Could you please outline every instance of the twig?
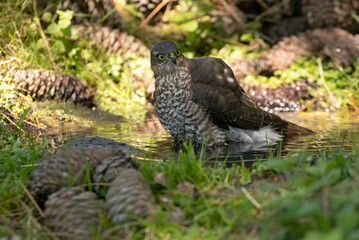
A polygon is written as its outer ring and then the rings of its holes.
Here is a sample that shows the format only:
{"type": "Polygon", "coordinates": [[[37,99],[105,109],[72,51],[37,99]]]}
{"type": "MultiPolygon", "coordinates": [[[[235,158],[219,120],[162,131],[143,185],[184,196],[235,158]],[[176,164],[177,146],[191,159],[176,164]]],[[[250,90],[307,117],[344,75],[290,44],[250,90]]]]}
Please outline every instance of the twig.
{"type": "Polygon", "coordinates": [[[145,26],[163,7],[171,0],[164,0],[143,20],[140,26],[141,28],[145,26]]]}
{"type": "Polygon", "coordinates": [[[31,216],[31,220],[35,226],[39,229],[41,229],[41,226],[39,222],[32,216],[30,208],[21,200],[20,201],[20,202],[23,207],[27,213],[31,215],[30,218],[31,216]]]}
{"type": "Polygon", "coordinates": [[[58,71],[58,68],[56,64],[53,56],[48,42],[46,37],[40,24],[39,21],[36,21],[36,24],[39,30],[41,36],[44,42],[46,48],[48,52],[50,60],[52,64],[55,71],[58,71]]]}
{"type": "Polygon", "coordinates": [[[172,5],[173,1],[170,1],[169,4],[166,5],[166,8],[163,15],[162,20],[164,22],[168,21],[170,12],[172,5]]]}
{"type": "Polygon", "coordinates": [[[9,58],[11,59],[0,62],[0,66],[4,64],[6,64],[15,60],[19,62],[21,61],[17,58],[15,57],[11,57],[9,58]]]}
{"type": "Polygon", "coordinates": [[[27,133],[14,122],[5,114],[1,112],[0,114],[2,115],[11,123],[17,128],[22,131],[22,132],[26,134],[27,133]]]}
{"type": "Polygon", "coordinates": [[[31,167],[35,167],[39,165],[39,163],[36,163],[32,164],[25,164],[21,165],[22,168],[31,167]]]}
{"type": "Polygon", "coordinates": [[[269,18],[267,20],[271,22],[275,22],[275,16],[277,16],[279,14],[286,13],[285,11],[286,8],[285,1],[282,1],[275,4],[269,7],[269,6],[262,1],[260,2],[259,2],[265,10],[261,13],[255,17],[255,21],[261,21],[261,19],[266,16],[269,18]]]}
{"type": "Polygon", "coordinates": [[[314,104],[315,100],[314,98],[314,100],[310,100],[300,108],[299,112],[298,110],[299,113],[302,112],[310,106],[314,104]]]}
{"type": "MultiPolygon", "coordinates": [[[[28,124],[43,130],[46,130],[44,128],[40,127],[40,126],[30,122],[26,120],[24,120],[22,121],[28,124]]],[[[8,114],[10,113],[6,114],[7,115],[8,115],[14,118],[20,119],[21,118],[12,114],[8,114]]]]}
{"type": "Polygon", "coordinates": [[[38,211],[40,215],[44,218],[46,218],[46,216],[35,200],[31,194],[28,190],[23,184],[21,181],[19,182],[22,187],[24,190],[26,194],[30,200],[34,205],[35,207],[38,211]]]}
{"type": "Polygon", "coordinates": [[[257,1],[264,9],[268,9],[269,8],[267,4],[262,0],[257,0],[257,1]]]}
{"type": "Polygon", "coordinates": [[[262,207],[262,205],[255,199],[254,198],[246,189],[247,188],[241,187],[240,188],[240,189],[246,197],[250,200],[253,205],[259,209],[263,208],[262,207]]]}
{"type": "Polygon", "coordinates": [[[355,111],[359,114],[359,108],[356,104],[353,96],[351,94],[350,99],[350,100],[355,111]]]}
{"type": "Polygon", "coordinates": [[[5,77],[4,80],[8,79],[8,78],[10,74],[16,67],[15,66],[13,67],[7,72],[5,77]]]}
{"type": "MultiPolygon", "coordinates": [[[[55,61],[52,53],[51,50],[49,43],[44,33],[40,23],[39,20],[36,20],[36,25],[44,42],[46,48],[49,55],[49,57],[55,71],[58,71],[58,68],[55,61]]],[[[33,6],[35,14],[36,18],[37,16],[37,11],[36,4],[36,0],[33,0],[33,6]]]]}
{"type": "Polygon", "coordinates": [[[221,4],[223,5],[227,12],[229,12],[234,19],[236,20],[239,25],[243,28],[246,26],[245,22],[241,19],[235,11],[235,6],[231,6],[224,0],[220,0],[221,4]]]}

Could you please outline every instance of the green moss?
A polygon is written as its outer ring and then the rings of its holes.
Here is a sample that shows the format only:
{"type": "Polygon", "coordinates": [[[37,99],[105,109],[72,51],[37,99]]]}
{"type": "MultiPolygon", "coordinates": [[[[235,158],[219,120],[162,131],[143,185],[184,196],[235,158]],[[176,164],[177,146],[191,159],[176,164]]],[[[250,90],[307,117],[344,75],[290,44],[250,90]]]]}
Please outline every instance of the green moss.
{"type": "Polygon", "coordinates": [[[146,226],[153,231],[157,237],[166,235],[175,238],[179,235],[189,236],[205,234],[217,236],[217,239],[228,238],[232,239],[256,237],[254,239],[293,239],[301,238],[310,239],[314,236],[329,236],[334,230],[339,239],[346,239],[350,236],[355,236],[359,223],[356,213],[359,209],[358,201],[356,195],[359,188],[357,183],[358,151],[345,152],[341,150],[322,154],[317,156],[304,151],[295,156],[290,156],[285,159],[281,157],[273,157],[257,163],[249,170],[242,166],[235,166],[229,169],[218,166],[200,167],[201,160],[193,156],[191,148],[182,151],[177,159],[170,159],[165,163],[142,163],[141,170],[156,194],[169,198],[173,201],[173,205],[183,210],[187,221],[191,223],[188,227],[179,227],[163,220],[169,217],[170,211],[167,203],[163,203],[163,208],[158,214],[157,222],[148,222],[146,226]],[[164,188],[159,188],[154,181],[154,176],[163,171],[168,186],[164,188]]]}
{"type": "Polygon", "coordinates": [[[247,76],[244,80],[245,82],[263,84],[267,84],[271,87],[275,88],[284,83],[290,83],[302,80],[307,80],[318,85],[318,88],[314,89],[309,86],[309,93],[320,102],[322,108],[334,107],[339,109],[341,108],[352,107],[352,102],[349,100],[352,95],[357,102],[359,99],[357,92],[359,87],[359,82],[358,77],[359,73],[358,62],[354,63],[354,67],[348,67],[345,69],[340,68],[338,69],[332,69],[328,67],[323,67],[319,58],[313,58],[306,57],[291,65],[289,69],[275,71],[273,76],[268,77],[259,75],[257,76],[247,76]]]}
{"type": "MultiPolygon", "coordinates": [[[[168,156],[165,161],[140,161],[140,170],[153,192],[160,207],[152,219],[141,220],[141,228],[129,228],[134,240],[154,236],[161,239],[358,239],[359,221],[358,217],[359,207],[358,193],[359,151],[355,148],[346,151],[340,150],[318,153],[301,152],[287,157],[273,156],[248,168],[241,164],[227,168],[223,162],[210,165],[205,156],[196,154],[190,144],[177,156],[168,156]],[[163,175],[162,184],[157,180],[163,175]]],[[[144,89],[134,90],[131,78],[140,78],[144,68],[149,68],[149,59],[132,56],[125,62],[122,55],[108,54],[100,47],[94,48],[89,39],[79,39],[70,23],[72,11],[58,12],[59,18],[52,15],[33,17],[30,1],[10,1],[0,3],[0,70],[3,77],[0,83],[0,106],[23,118],[9,122],[4,113],[0,117],[0,237],[16,234],[28,239],[52,239],[51,235],[42,226],[43,220],[26,193],[26,186],[30,182],[32,173],[47,148],[47,141],[29,133],[22,127],[24,119],[36,123],[38,118],[53,114],[70,121],[91,122],[91,118],[83,117],[82,110],[74,113],[70,108],[50,103],[38,104],[29,97],[22,96],[6,74],[14,68],[40,68],[56,70],[73,75],[95,86],[96,102],[99,107],[110,112],[143,120],[145,109],[144,89]],[[45,18],[48,25],[43,30],[55,62],[49,61],[50,55],[35,22],[45,18]]],[[[351,106],[350,95],[358,102],[359,73],[357,63],[354,68],[333,70],[322,67],[317,58],[305,58],[284,71],[276,71],[273,77],[249,76],[246,81],[269,84],[274,87],[302,79],[317,82],[319,88],[310,90],[311,94],[321,102],[324,107],[333,106],[340,108],[351,106]]],[[[191,1],[182,1],[183,5],[178,6],[175,13],[189,12],[185,15],[178,14],[170,23],[179,34],[188,34],[186,40],[179,44],[193,56],[208,54],[230,60],[248,56],[256,58],[261,50],[249,52],[242,48],[211,38],[212,44],[206,41],[221,28],[220,22],[209,26],[207,15],[211,8],[198,9],[198,3],[191,1]],[[191,18],[199,12],[196,24],[191,18]]],[[[251,41],[260,38],[254,22],[246,35],[242,35],[241,41],[251,41]]],[[[152,41],[148,36],[142,36],[145,41],[152,41]]],[[[230,40],[237,41],[240,36],[235,36],[230,40]]],[[[92,182],[87,174],[86,183],[92,182]]],[[[131,129],[130,123],[126,128],[131,129]]]]}

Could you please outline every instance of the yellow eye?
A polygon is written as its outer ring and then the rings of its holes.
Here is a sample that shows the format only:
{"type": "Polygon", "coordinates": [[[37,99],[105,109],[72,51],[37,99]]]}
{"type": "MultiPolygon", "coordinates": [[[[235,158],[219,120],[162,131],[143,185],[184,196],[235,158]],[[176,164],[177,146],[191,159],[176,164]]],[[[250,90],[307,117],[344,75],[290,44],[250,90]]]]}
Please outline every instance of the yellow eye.
{"type": "Polygon", "coordinates": [[[178,56],[181,54],[179,50],[177,50],[176,53],[177,57],[178,56]]]}
{"type": "Polygon", "coordinates": [[[159,54],[158,57],[160,60],[165,60],[165,55],[163,54],[159,54]]]}

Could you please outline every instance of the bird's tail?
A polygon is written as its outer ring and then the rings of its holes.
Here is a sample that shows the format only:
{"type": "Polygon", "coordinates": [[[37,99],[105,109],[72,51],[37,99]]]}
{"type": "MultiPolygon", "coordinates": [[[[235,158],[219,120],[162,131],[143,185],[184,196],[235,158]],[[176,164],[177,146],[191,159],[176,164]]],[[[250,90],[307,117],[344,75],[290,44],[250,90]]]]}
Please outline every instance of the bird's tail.
{"type": "Polygon", "coordinates": [[[288,123],[287,127],[283,129],[284,133],[287,135],[304,135],[315,134],[316,132],[310,129],[303,127],[291,122],[287,121],[288,123]]]}

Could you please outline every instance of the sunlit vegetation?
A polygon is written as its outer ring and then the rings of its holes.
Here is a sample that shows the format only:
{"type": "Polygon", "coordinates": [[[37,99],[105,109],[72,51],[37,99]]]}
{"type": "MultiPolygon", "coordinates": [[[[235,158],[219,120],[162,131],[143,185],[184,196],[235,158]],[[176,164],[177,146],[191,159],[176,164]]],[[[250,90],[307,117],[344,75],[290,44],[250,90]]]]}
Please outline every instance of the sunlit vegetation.
{"type": "MultiPolygon", "coordinates": [[[[254,166],[234,165],[229,168],[222,162],[206,165],[207,160],[195,154],[192,147],[188,146],[182,151],[177,159],[172,157],[165,162],[156,162],[140,161],[140,170],[151,188],[160,206],[157,212],[151,217],[141,221],[141,229],[133,228],[130,237],[136,239],[141,239],[145,237],[179,239],[220,239],[224,238],[235,239],[321,239],[330,237],[334,239],[357,239],[359,220],[357,216],[358,206],[357,194],[358,151],[354,149],[350,152],[338,151],[326,152],[316,155],[310,154],[304,151],[295,156],[283,157],[269,157],[267,161],[254,163],[254,166]]],[[[40,239],[52,239],[50,232],[42,226],[43,219],[31,201],[26,189],[32,172],[43,153],[44,148],[28,135],[27,143],[11,134],[1,141],[0,159],[1,179],[0,185],[1,193],[0,199],[1,207],[0,219],[1,223],[0,232],[2,236],[20,235],[40,239]]],[[[103,230],[113,227],[104,221],[103,230]]],[[[96,233],[97,237],[102,233],[96,233]]]]}
{"type": "MultiPolygon", "coordinates": [[[[261,239],[352,240],[359,239],[359,187],[359,150],[355,146],[350,150],[337,150],[312,153],[305,151],[285,157],[275,155],[249,166],[237,163],[228,168],[224,162],[210,163],[201,154],[195,154],[192,146],[186,145],[177,157],[169,156],[159,161],[136,159],[140,166],[140,171],[151,188],[159,206],[156,212],[149,218],[140,220],[140,227],[130,226],[127,239],[261,239]]],[[[95,93],[95,108],[114,114],[143,121],[147,102],[145,86],[135,87],[133,79],[153,78],[143,73],[150,70],[149,58],[132,52],[126,56],[109,52],[105,47],[93,43],[90,38],[81,34],[77,26],[70,21],[79,14],[69,10],[52,12],[48,9],[37,9],[30,0],[21,1],[14,0],[0,3],[0,238],[18,236],[22,239],[59,239],[43,226],[44,219],[27,189],[33,171],[41,159],[54,151],[46,137],[42,137],[38,130],[46,129],[45,124],[56,125],[59,121],[76,121],[65,106],[55,105],[53,101],[41,103],[22,93],[12,81],[11,73],[16,69],[45,69],[75,76],[89,84],[95,93]]],[[[189,57],[208,55],[220,57],[229,62],[234,59],[258,58],[263,50],[268,49],[269,45],[265,43],[258,29],[262,23],[254,21],[244,27],[242,35],[221,32],[223,21],[209,14],[214,8],[209,0],[193,1],[185,0],[161,19],[165,24],[160,28],[151,22],[155,20],[156,16],[147,22],[146,31],[141,32],[144,19],[131,5],[125,7],[132,17],[126,28],[128,34],[134,35],[148,48],[159,39],[177,40],[184,53],[189,57]]],[[[318,109],[331,111],[338,110],[353,111],[359,103],[359,69],[358,62],[346,68],[333,69],[322,64],[320,58],[308,56],[292,65],[289,69],[275,72],[273,76],[250,75],[242,81],[268,85],[273,87],[303,79],[316,83],[319,87],[309,89],[313,100],[306,105],[306,110],[318,109]]],[[[110,236],[103,233],[113,227],[104,217],[101,222],[103,232],[94,232],[94,239],[115,239],[115,233],[110,236]]],[[[75,117],[84,124],[91,124],[92,120],[82,116],[75,117]]]]}

